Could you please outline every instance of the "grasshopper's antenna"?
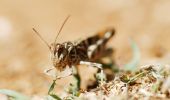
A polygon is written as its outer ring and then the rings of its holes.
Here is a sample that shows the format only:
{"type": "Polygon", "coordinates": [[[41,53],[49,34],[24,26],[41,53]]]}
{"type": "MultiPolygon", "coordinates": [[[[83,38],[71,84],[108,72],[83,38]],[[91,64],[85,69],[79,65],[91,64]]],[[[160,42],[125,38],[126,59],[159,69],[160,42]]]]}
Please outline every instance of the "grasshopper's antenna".
{"type": "Polygon", "coordinates": [[[50,46],[39,33],[35,28],[32,28],[33,30],[40,38],[48,47],[50,50],[50,46]]]}
{"type": "Polygon", "coordinates": [[[59,31],[58,32],[54,42],[55,44],[58,37],[64,26],[68,19],[69,19],[70,15],[68,15],[64,21],[59,31]]]}

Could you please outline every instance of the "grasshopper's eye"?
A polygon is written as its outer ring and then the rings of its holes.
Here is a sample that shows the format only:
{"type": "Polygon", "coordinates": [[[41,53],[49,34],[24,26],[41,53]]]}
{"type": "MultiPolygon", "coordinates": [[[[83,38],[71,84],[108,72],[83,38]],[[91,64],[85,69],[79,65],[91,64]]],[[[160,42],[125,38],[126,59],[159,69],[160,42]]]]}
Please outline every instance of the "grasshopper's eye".
{"type": "Polygon", "coordinates": [[[53,54],[51,55],[55,55],[57,51],[56,46],[53,44],[51,44],[49,48],[51,53],[53,54]]]}
{"type": "Polygon", "coordinates": [[[52,47],[51,46],[49,47],[50,51],[52,51],[52,47]]]}
{"type": "Polygon", "coordinates": [[[58,44],[54,45],[53,46],[53,52],[55,56],[58,51],[60,47],[60,45],[58,44]]]}
{"type": "Polygon", "coordinates": [[[54,54],[55,56],[57,52],[57,48],[54,48],[54,54]]]}

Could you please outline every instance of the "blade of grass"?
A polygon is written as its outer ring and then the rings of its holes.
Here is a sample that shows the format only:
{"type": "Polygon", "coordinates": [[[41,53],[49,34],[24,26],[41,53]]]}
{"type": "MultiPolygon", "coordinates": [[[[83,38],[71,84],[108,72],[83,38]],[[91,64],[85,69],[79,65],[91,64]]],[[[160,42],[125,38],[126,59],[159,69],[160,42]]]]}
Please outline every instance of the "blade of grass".
{"type": "Polygon", "coordinates": [[[22,94],[12,90],[4,89],[0,89],[0,93],[3,94],[4,94],[10,97],[14,98],[14,100],[30,100],[30,98],[22,94]]]}
{"type": "Polygon", "coordinates": [[[62,100],[59,96],[51,92],[53,91],[56,84],[56,82],[55,84],[56,80],[53,80],[53,82],[49,89],[48,94],[49,95],[55,99],[58,100],[62,100]]]}
{"type": "Polygon", "coordinates": [[[48,94],[50,94],[53,90],[56,84],[56,82],[55,84],[56,80],[53,80],[53,82],[49,89],[48,94]]]}
{"type": "Polygon", "coordinates": [[[50,94],[50,96],[54,98],[56,100],[62,100],[60,97],[55,94],[50,94]]]}
{"type": "Polygon", "coordinates": [[[153,70],[151,69],[147,69],[149,70],[144,70],[141,72],[130,78],[129,77],[129,81],[126,83],[131,83],[142,77],[147,75],[153,72],[153,70]]]}
{"type": "Polygon", "coordinates": [[[133,51],[133,56],[130,62],[128,63],[124,66],[125,70],[134,71],[137,69],[137,66],[140,60],[140,50],[137,44],[131,39],[130,40],[131,47],[133,51]]]}
{"type": "Polygon", "coordinates": [[[130,83],[135,81],[146,74],[146,72],[142,72],[138,74],[131,78],[130,79],[127,83],[130,83]]]}

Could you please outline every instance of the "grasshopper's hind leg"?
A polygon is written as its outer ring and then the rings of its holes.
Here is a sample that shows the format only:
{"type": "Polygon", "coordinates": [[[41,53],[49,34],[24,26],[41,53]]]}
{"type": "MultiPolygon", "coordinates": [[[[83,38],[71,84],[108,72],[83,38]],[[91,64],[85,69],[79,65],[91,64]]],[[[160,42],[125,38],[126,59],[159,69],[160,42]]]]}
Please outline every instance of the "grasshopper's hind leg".
{"type": "Polygon", "coordinates": [[[103,67],[102,69],[102,64],[96,63],[85,61],[80,61],[81,66],[82,65],[86,65],[91,67],[95,67],[99,68],[101,72],[100,73],[101,77],[100,75],[101,83],[102,85],[104,82],[104,78],[105,80],[104,76],[103,67]]]}

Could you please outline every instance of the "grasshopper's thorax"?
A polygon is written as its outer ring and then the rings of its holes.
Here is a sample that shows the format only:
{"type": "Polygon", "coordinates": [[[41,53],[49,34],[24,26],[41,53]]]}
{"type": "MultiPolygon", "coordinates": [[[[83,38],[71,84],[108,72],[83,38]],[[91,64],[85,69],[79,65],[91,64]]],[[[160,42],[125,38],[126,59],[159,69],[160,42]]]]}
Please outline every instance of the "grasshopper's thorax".
{"type": "Polygon", "coordinates": [[[54,67],[60,71],[63,71],[67,65],[71,65],[70,59],[71,60],[69,56],[70,55],[70,51],[73,50],[73,44],[70,42],[66,42],[61,44],[57,43],[52,43],[50,47],[51,55],[52,62],[54,67]]]}

